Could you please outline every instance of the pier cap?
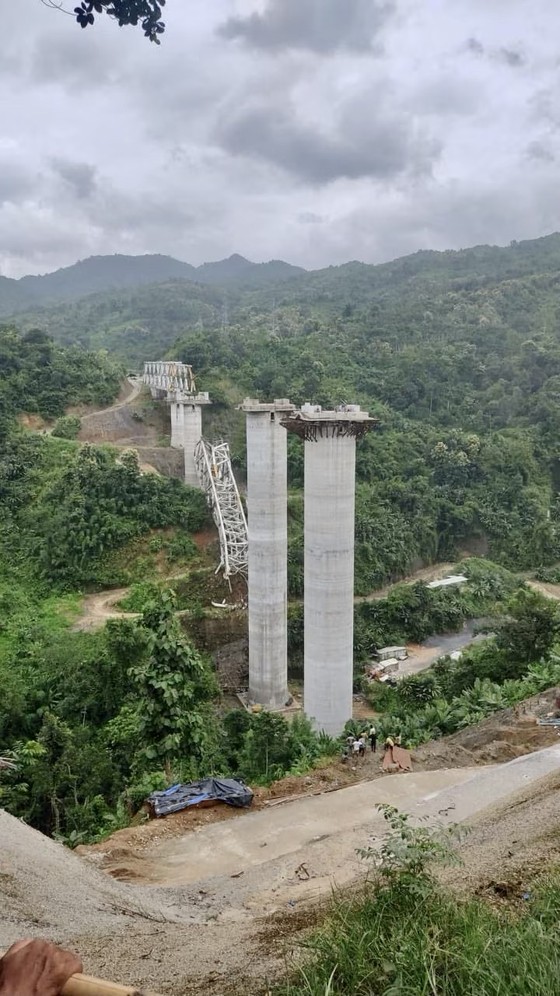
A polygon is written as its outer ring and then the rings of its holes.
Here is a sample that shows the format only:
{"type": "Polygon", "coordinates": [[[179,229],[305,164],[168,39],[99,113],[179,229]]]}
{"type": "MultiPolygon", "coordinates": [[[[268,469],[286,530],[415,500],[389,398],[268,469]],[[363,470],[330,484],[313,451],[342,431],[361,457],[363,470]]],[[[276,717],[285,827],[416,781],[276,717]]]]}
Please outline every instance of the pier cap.
{"type": "Polygon", "coordinates": [[[212,404],[208,392],[200,392],[193,394],[178,390],[176,391],[170,391],[168,395],[168,401],[170,402],[187,404],[192,405],[205,405],[212,404]]]}
{"type": "Polygon", "coordinates": [[[333,435],[354,437],[359,438],[369,431],[378,427],[380,423],[378,418],[373,418],[366,412],[362,411],[360,405],[343,404],[332,410],[324,409],[320,406],[306,403],[300,409],[296,410],[289,416],[282,420],[282,425],[288,430],[298,435],[305,440],[315,441],[321,438],[333,435]]]}
{"type": "Polygon", "coordinates": [[[279,412],[290,413],[295,410],[295,405],[291,403],[288,399],[275,399],[274,402],[266,403],[262,403],[257,399],[246,398],[239,407],[240,410],[251,413],[268,412],[279,412]]]}

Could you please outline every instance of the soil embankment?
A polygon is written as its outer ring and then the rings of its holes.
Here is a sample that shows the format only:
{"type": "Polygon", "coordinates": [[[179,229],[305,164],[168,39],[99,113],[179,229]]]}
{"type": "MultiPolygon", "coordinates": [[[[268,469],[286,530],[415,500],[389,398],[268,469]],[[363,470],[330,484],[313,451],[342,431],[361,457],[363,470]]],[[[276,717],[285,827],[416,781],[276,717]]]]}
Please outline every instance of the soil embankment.
{"type": "Polygon", "coordinates": [[[140,380],[134,379],[127,382],[117,402],[109,408],[81,414],[81,427],[78,437],[79,442],[90,442],[96,444],[108,443],[122,449],[135,449],[138,453],[140,465],[146,471],[156,472],[166,476],[182,479],[184,475],[184,456],[181,450],[161,445],[161,440],[168,436],[170,432],[168,409],[164,406],[149,411],[143,401],[142,396],[147,390],[140,380]]]}

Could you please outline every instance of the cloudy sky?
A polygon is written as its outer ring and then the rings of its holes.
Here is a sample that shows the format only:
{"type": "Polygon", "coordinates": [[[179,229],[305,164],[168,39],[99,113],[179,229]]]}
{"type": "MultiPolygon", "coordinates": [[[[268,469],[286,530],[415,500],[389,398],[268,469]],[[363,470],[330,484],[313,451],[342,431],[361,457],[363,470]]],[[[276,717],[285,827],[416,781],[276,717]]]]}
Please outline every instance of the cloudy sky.
{"type": "MultiPolygon", "coordinates": [[[[83,32],[68,15],[47,8],[38,0],[13,0],[2,12],[3,52],[0,67],[0,273],[9,276],[48,271],[95,253],[167,253],[196,264],[238,252],[258,261],[279,257],[312,268],[353,259],[376,263],[424,248],[442,249],[536,237],[560,229],[560,6],[552,0],[167,0],[162,46],[151,45],[137,29],[120,29],[105,17],[83,32]]],[[[76,0],[63,0],[70,11],[76,0]]]]}

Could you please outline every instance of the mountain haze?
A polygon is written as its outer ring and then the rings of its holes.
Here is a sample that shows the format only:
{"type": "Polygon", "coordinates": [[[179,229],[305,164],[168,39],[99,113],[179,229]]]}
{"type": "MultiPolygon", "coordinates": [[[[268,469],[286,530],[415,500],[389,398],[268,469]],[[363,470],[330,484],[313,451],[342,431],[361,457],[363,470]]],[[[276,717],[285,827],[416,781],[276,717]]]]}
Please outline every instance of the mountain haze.
{"type": "Polygon", "coordinates": [[[248,288],[279,282],[306,272],[301,268],[276,260],[259,264],[254,263],[237,254],[221,261],[204,263],[199,268],[165,255],[132,256],[116,254],[111,256],[94,256],[48,274],[37,276],[25,276],[17,280],[0,276],[0,315],[4,316],[40,305],[45,305],[80,299],[92,293],[133,288],[175,280],[185,280],[205,284],[237,285],[248,288]]]}

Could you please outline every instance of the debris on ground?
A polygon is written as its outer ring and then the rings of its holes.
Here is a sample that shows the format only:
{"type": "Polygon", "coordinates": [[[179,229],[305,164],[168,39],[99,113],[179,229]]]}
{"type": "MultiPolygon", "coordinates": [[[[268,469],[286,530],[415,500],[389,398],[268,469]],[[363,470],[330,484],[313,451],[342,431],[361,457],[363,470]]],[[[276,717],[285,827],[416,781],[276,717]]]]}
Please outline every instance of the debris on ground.
{"type": "Polygon", "coordinates": [[[246,808],[252,805],[254,795],[251,789],[241,780],[226,778],[208,778],[194,782],[174,785],[165,790],[155,791],[149,796],[146,801],[153,815],[157,817],[165,816],[192,807],[204,807],[218,803],[223,803],[235,808],[246,808]]]}

